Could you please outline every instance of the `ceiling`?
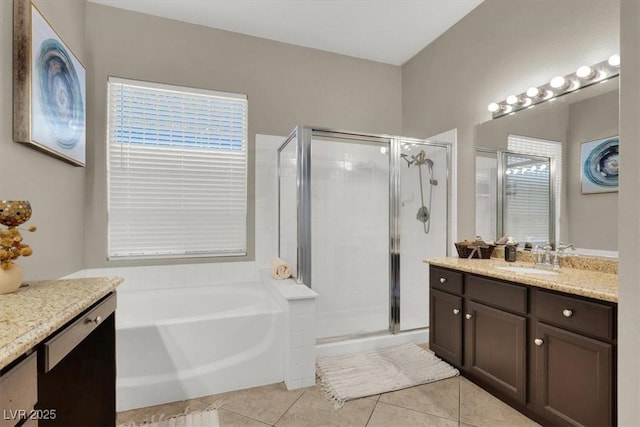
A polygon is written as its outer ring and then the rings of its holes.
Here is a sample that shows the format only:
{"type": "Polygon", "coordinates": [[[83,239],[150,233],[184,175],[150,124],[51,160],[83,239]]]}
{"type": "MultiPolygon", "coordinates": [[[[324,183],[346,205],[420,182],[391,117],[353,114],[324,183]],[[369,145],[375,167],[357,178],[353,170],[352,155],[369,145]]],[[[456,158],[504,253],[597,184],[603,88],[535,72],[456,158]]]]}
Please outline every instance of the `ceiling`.
{"type": "Polygon", "coordinates": [[[482,0],[88,0],[96,3],[249,35],[395,65],[402,65],[482,2],[482,0]]]}

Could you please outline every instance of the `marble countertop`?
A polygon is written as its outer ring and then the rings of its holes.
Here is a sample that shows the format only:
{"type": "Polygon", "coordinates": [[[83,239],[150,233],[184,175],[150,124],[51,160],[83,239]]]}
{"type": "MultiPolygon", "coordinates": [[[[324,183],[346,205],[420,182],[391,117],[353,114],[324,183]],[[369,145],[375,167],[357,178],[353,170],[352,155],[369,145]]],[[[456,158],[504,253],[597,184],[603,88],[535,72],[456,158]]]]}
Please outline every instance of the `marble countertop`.
{"type": "Polygon", "coordinates": [[[490,277],[528,285],[606,301],[618,302],[618,275],[612,273],[597,271],[563,267],[557,270],[558,274],[547,275],[513,272],[498,269],[494,267],[506,266],[535,267],[532,263],[523,261],[507,262],[500,258],[480,259],[471,259],[452,257],[445,258],[432,258],[424,261],[432,265],[490,277]]]}
{"type": "Polygon", "coordinates": [[[71,320],[104,296],[115,290],[124,279],[117,277],[88,278],[27,282],[14,293],[0,295],[0,370],[14,360],[37,345],[62,326],[71,320]]]}

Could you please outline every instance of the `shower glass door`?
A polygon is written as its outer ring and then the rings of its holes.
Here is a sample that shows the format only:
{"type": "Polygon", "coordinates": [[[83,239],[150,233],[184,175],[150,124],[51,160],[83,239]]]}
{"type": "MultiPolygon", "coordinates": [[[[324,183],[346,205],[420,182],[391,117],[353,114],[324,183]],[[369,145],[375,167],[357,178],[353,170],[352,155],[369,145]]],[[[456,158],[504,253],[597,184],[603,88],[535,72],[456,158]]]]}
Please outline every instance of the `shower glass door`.
{"type": "Polygon", "coordinates": [[[422,261],[427,258],[447,256],[448,228],[448,185],[449,151],[448,145],[431,142],[404,139],[399,141],[399,150],[400,186],[398,215],[400,266],[400,330],[408,330],[427,327],[429,323],[429,266],[422,261]]]}
{"type": "Polygon", "coordinates": [[[347,137],[335,134],[314,131],[311,143],[311,288],[319,294],[316,305],[318,339],[385,331],[389,330],[389,242],[390,140],[383,138],[362,138],[355,135],[347,137]]]}

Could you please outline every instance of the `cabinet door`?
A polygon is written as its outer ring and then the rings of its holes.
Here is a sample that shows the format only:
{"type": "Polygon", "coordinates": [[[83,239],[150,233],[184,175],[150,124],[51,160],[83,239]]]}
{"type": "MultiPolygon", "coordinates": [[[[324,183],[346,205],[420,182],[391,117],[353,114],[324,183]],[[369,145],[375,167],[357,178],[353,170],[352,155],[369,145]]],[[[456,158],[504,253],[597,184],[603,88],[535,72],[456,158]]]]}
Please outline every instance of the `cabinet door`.
{"type": "Polygon", "coordinates": [[[438,356],[457,367],[461,367],[462,363],[462,298],[430,288],[430,326],[429,330],[430,342],[430,349],[435,352],[438,356]]]}
{"type": "Polygon", "coordinates": [[[526,347],[526,318],[470,301],[466,303],[465,314],[464,334],[465,346],[465,369],[500,392],[520,402],[525,404],[526,376],[526,359],[525,355],[526,347]]]}
{"type": "Polygon", "coordinates": [[[542,415],[558,425],[587,426],[607,426],[613,424],[612,382],[613,378],[612,366],[613,356],[612,345],[576,334],[565,330],[537,322],[536,325],[535,346],[536,369],[535,382],[536,403],[542,415]]]}

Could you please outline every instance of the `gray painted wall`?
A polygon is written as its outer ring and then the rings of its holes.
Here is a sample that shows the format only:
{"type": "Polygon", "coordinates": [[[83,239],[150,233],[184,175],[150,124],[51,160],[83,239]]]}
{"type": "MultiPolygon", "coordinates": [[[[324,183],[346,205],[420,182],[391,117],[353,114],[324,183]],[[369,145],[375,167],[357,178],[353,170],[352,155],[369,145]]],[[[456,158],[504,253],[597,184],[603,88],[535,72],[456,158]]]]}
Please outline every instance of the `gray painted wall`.
{"type": "MultiPolygon", "coordinates": [[[[619,0],[486,0],[469,14],[404,65],[402,69],[403,87],[403,135],[424,137],[454,128],[458,128],[458,212],[474,212],[474,126],[491,118],[486,106],[491,102],[502,100],[510,94],[524,92],[530,85],[546,83],[554,75],[571,73],[580,65],[598,63],[619,50],[619,0]]],[[[474,236],[475,221],[472,215],[458,215],[458,238],[474,236]]]]}
{"type": "Polygon", "coordinates": [[[623,59],[620,86],[620,137],[621,173],[619,192],[619,255],[618,354],[618,426],[637,426],[640,419],[640,364],[640,335],[637,330],[640,323],[640,288],[638,284],[640,276],[640,180],[640,170],[637,166],[640,162],[640,80],[640,3],[636,0],[622,0],[620,21],[621,25],[621,55],[623,59]]]}
{"type": "Polygon", "coordinates": [[[569,121],[567,137],[566,158],[567,212],[569,213],[567,222],[569,241],[579,247],[618,251],[618,192],[591,194],[582,194],[580,178],[581,158],[581,143],[617,135],[619,134],[619,101],[618,90],[597,96],[571,105],[569,109],[569,121]]]}
{"type": "Polygon", "coordinates": [[[90,137],[93,143],[88,150],[85,257],[86,268],[106,265],[106,196],[105,167],[106,93],[108,76],[114,76],[249,94],[249,133],[250,145],[248,225],[250,240],[250,260],[253,256],[254,217],[253,212],[253,158],[255,134],[288,135],[296,123],[379,133],[399,133],[401,128],[401,71],[398,67],[295,46],[89,3],[87,13],[88,85],[92,101],[88,116],[90,137]]]}
{"type": "MultiPolygon", "coordinates": [[[[31,257],[18,259],[18,263],[24,267],[25,279],[30,280],[60,277],[83,268],[84,207],[85,169],[75,167],[21,144],[13,142],[12,131],[12,82],[13,10],[12,1],[2,0],[0,4],[0,49],[2,56],[0,63],[0,91],[3,95],[0,100],[0,200],[30,200],[33,210],[33,217],[26,225],[37,225],[38,231],[34,233],[23,233],[25,241],[31,245],[34,251],[31,257]]],[[[85,34],[85,2],[73,0],[36,0],[35,4],[79,59],[86,65],[85,34]]]]}

